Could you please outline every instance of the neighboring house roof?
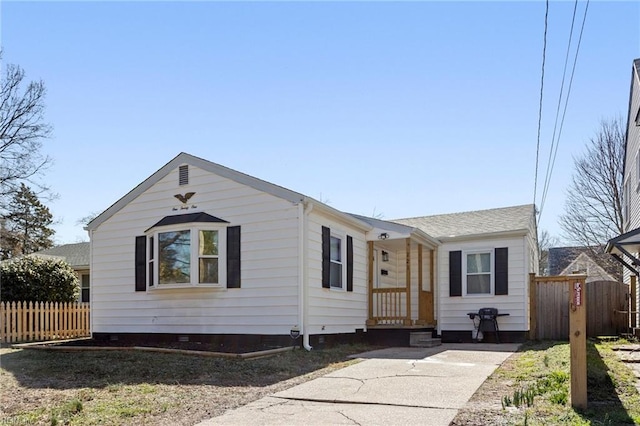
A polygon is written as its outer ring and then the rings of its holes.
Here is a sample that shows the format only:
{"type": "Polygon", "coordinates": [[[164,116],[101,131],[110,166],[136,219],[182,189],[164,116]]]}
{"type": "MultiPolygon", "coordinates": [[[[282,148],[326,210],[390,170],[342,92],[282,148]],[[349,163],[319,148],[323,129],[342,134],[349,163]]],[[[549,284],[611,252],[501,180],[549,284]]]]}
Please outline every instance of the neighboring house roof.
{"type": "Polygon", "coordinates": [[[89,268],[90,260],[90,242],[81,242],[83,243],[66,244],[33,253],[28,256],[32,256],[61,258],[67,262],[71,266],[75,269],[89,268]]]}
{"type": "Polygon", "coordinates": [[[549,248],[548,259],[548,269],[549,275],[554,276],[561,275],[561,272],[567,268],[579,255],[589,249],[585,247],[556,247],[552,248],[549,248]]]}
{"type": "Polygon", "coordinates": [[[620,275],[620,265],[612,261],[609,255],[604,254],[601,247],[555,247],[549,249],[548,258],[548,272],[550,276],[565,275],[581,270],[589,275],[589,271],[594,276],[602,276],[604,280],[616,280],[616,277],[620,275]],[[594,259],[594,251],[601,254],[598,259],[594,259]],[[589,266],[593,263],[593,267],[589,266]]]}
{"type": "Polygon", "coordinates": [[[283,199],[293,203],[311,203],[320,210],[337,217],[365,230],[370,230],[370,225],[347,214],[312,198],[296,192],[212,162],[186,153],[182,152],[149,177],[87,224],[85,229],[92,230],[96,228],[166,176],[175,169],[184,164],[192,165],[201,169],[283,199]]]}
{"type": "Polygon", "coordinates": [[[408,218],[392,220],[394,222],[419,228],[424,232],[442,241],[481,236],[507,234],[525,234],[534,230],[534,204],[466,212],[408,218]]]}
{"type": "Polygon", "coordinates": [[[601,281],[615,281],[615,278],[604,269],[596,263],[594,259],[589,256],[587,252],[582,252],[557,275],[568,275],[574,273],[582,273],[588,276],[587,277],[586,282],[601,281]]]}

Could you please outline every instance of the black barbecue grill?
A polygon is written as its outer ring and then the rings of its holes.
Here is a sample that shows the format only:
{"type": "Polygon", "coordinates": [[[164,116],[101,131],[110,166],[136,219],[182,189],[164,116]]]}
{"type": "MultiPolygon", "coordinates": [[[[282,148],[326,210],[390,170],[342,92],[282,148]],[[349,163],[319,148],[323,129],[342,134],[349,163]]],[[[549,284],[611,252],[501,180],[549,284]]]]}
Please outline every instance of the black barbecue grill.
{"type": "Polygon", "coordinates": [[[500,314],[497,308],[482,308],[476,313],[468,313],[469,318],[473,321],[476,333],[474,341],[478,341],[479,333],[491,332],[495,333],[496,339],[496,343],[500,343],[499,328],[497,318],[501,316],[508,316],[509,314],[500,314]]]}

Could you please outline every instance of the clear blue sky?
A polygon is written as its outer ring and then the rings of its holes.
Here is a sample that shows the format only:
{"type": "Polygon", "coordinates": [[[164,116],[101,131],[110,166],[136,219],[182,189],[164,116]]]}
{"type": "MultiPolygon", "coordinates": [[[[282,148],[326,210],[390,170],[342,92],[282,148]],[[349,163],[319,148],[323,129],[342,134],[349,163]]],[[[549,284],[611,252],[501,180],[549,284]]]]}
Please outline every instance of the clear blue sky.
{"type": "MultiPolygon", "coordinates": [[[[341,210],[390,219],[533,203],[540,75],[545,2],[531,2],[53,2],[5,2],[0,2],[3,60],[23,66],[29,79],[43,79],[47,87],[47,119],[54,127],[54,138],[45,142],[45,151],[56,161],[43,178],[60,197],[48,204],[59,223],[55,228],[58,244],[88,239],[85,231],[75,221],[91,213],[102,211],[182,151],[199,156],[324,201],[341,210]]],[[[554,172],[540,225],[556,236],[575,155],[579,155],[603,118],[621,115],[626,122],[632,60],[640,56],[640,3],[595,1],[590,3],[554,172]]],[[[545,176],[574,2],[550,2],[546,73],[537,204],[545,176]]],[[[586,2],[579,2],[571,60],[586,2]]]]}

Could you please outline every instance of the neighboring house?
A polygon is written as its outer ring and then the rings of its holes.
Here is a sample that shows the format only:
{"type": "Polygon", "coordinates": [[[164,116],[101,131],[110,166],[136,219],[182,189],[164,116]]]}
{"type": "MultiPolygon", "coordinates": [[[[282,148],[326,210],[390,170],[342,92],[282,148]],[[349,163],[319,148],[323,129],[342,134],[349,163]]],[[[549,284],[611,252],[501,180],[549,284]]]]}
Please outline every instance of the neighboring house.
{"type": "MultiPolygon", "coordinates": [[[[623,190],[623,213],[625,233],[610,240],[606,247],[606,252],[611,254],[622,263],[625,268],[624,278],[627,283],[631,282],[631,276],[637,276],[640,266],[640,140],[640,59],[634,59],[632,66],[625,147],[623,190]]],[[[640,304],[640,293],[637,285],[635,299],[640,304]]],[[[640,305],[636,305],[633,310],[640,311],[640,305]]],[[[636,321],[635,327],[639,325],[636,321]]],[[[639,320],[640,315],[636,315],[639,320]]]]}
{"type": "MultiPolygon", "coordinates": [[[[603,281],[617,281],[619,263],[616,262],[612,264],[607,262],[608,269],[603,268],[594,260],[592,250],[587,247],[557,247],[549,249],[548,259],[549,269],[549,275],[553,276],[562,275],[566,275],[574,273],[578,273],[587,275],[586,282],[603,281]]],[[[600,253],[599,256],[609,256],[602,254],[602,249],[595,249],[596,253],[600,253]]]]}
{"type": "Polygon", "coordinates": [[[299,333],[305,348],[329,338],[356,336],[373,329],[427,329],[436,327],[445,340],[470,340],[473,324],[466,314],[488,306],[511,315],[500,319],[503,340],[522,340],[528,329],[528,273],[536,271],[534,205],[466,213],[387,221],[345,213],[307,196],[182,152],[87,225],[91,242],[92,335],[97,339],[148,338],[152,335],[172,339],[221,339],[230,338],[287,343],[299,333]]]}
{"type": "Polygon", "coordinates": [[[36,256],[46,258],[52,258],[64,260],[72,267],[76,274],[81,285],[81,289],[78,302],[90,302],[90,242],[81,242],[83,243],[66,244],[43,250],[31,254],[28,256],[36,256]]]}

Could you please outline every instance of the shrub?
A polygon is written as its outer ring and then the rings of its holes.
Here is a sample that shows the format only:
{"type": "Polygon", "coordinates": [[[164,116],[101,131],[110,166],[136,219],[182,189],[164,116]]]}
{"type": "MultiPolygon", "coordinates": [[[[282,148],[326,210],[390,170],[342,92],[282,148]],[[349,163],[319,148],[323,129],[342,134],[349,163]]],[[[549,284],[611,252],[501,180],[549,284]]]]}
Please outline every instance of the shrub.
{"type": "Polygon", "coordinates": [[[65,302],[76,301],[79,293],[79,285],[77,277],[69,264],[62,260],[42,258],[33,256],[28,256],[6,262],[0,265],[1,282],[0,287],[0,299],[7,302],[16,301],[65,302]]]}

